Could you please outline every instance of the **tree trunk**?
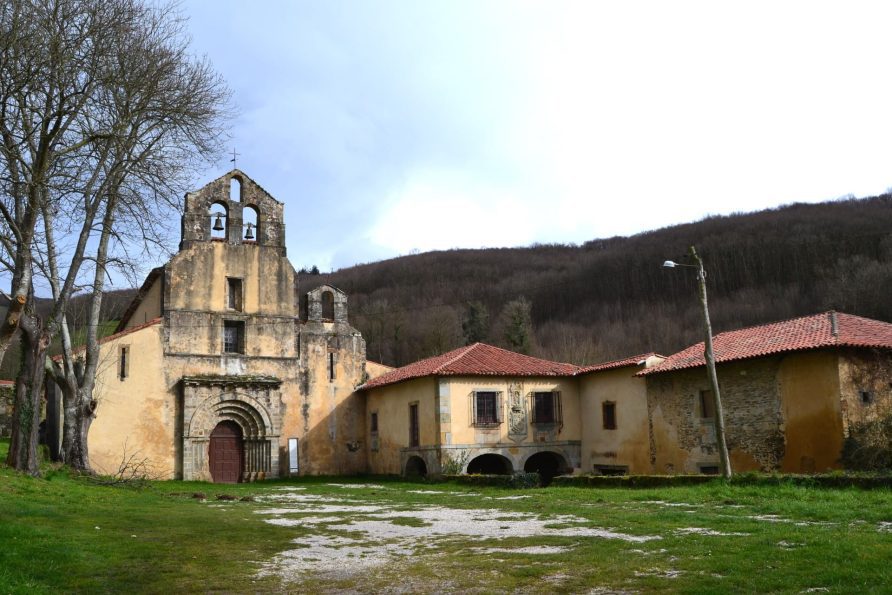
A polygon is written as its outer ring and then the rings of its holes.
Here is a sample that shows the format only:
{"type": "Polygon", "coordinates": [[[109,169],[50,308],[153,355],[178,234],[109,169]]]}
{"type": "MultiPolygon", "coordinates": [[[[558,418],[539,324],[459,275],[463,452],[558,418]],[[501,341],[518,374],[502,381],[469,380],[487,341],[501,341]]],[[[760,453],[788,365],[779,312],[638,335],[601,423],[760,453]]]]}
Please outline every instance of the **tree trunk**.
{"type": "Polygon", "coordinates": [[[74,394],[73,420],[66,419],[66,429],[70,431],[69,443],[65,455],[65,460],[70,467],[81,472],[92,474],[93,472],[89,462],[88,433],[93,420],[96,407],[96,401],[92,399],[91,391],[79,389],[74,394]]]}
{"type": "Polygon", "coordinates": [[[33,476],[39,476],[38,434],[40,419],[40,410],[45,372],[44,362],[49,342],[47,335],[43,332],[40,318],[35,314],[27,314],[20,319],[21,334],[22,366],[16,382],[16,393],[13,412],[14,417],[7,464],[17,470],[26,472],[33,476]]]}

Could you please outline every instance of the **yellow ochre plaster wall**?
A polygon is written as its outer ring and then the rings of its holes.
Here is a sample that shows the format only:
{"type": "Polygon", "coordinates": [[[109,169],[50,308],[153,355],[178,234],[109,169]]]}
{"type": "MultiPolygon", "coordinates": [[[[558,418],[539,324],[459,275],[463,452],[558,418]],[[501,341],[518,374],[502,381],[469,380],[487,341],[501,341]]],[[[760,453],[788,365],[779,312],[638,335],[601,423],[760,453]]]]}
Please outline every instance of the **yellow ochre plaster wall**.
{"type": "Polygon", "coordinates": [[[580,404],[582,423],[582,472],[593,472],[595,465],[618,466],[628,467],[628,474],[643,474],[651,472],[646,389],[645,379],[633,375],[641,369],[635,365],[590,373],[580,376],[580,404]],[[616,418],[616,430],[604,429],[603,402],[615,402],[616,418]]]}
{"type": "Polygon", "coordinates": [[[378,430],[377,437],[368,432],[367,440],[370,445],[368,457],[369,461],[369,469],[370,473],[395,474],[402,474],[400,454],[401,450],[409,446],[409,404],[417,402],[419,406],[419,442],[421,447],[438,445],[438,428],[435,405],[437,390],[437,383],[435,377],[425,377],[365,391],[367,395],[366,408],[368,417],[373,413],[378,413],[378,430]]]}
{"type": "Polygon", "coordinates": [[[125,329],[139,326],[161,316],[162,312],[162,290],[163,282],[160,275],[154,282],[143,297],[138,306],[131,315],[127,321],[125,329]]]}
{"type": "Polygon", "coordinates": [[[124,458],[132,455],[135,461],[145,461],[151,475],[166,479],[174,478],[176,451],[175,437],[176,417],[176,396],[168,391],[164,383],[159,381],[159,371],[162,367],[161,324],[155,324],[104,343],[100,349],[100,362],[97,373],[95,394],[99,397],[96,415],[88,435],[88,445],[91,463],[99,473],[115,473],[124,458]],[[122,380],[119,376],[119,359],[121,346],[127,346],[129,359],[128,376],[122,380]]]}
{"type": "Polygon", "coordinates": [[[453,445],[467,445],[508,443],[513,445],[532,444],[550,441],[580,440],[581,430],[578,385],[575,378],[547,377],[481,377],[444,377],[440,380],[448,383],[448,397],[441,394],[440,400],[441,418],[450,425],[449,440],[443,442],[453,445]],[[548,437],[543,436],[546,427],[531,424],[530,393],[556,391],[561,392],[562,425],[548,428],[548,437]],[[501,393],[501,424],[494,428],[482,428],[473,426],[472,400],[474,391],[495,391],[501,393]],[[509,413],[508,394],[512,385],[517,385],[527,413],[526,435],[521,439],[509,440],[509,413]],[[442,410],[448,404],[448,417],[443,417],[442,410]]]}
{"type": "Polygon", "coordinates": [[[815,351],[791,354],[784,358],[779,369],[778,380],[781,390],[785,450],[780,470],[784,472],[809,473],[838,468],[843,438],[843,428],[840,404],[840,384],[837,352],[832,351],[815,351]]]}

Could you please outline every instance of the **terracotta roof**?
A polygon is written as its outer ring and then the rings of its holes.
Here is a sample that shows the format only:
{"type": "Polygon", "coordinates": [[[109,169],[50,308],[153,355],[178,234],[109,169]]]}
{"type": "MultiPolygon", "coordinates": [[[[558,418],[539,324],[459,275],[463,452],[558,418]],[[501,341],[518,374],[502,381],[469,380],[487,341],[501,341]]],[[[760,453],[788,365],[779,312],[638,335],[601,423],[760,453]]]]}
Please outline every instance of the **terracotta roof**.
{"type": "Polygon", "coordinates": [[[427,376],[524,376],[528,377],[541,376],[573,376],[578,369],[575,365],[550,361],[520,354],[482,343],[476,343],[446,353],[416,362],[389,372],[365,383],[358,389],[369,389],[427,376]]]}
{"type": "Polygon", "coordinates": [[[15,380],[0,380],[0,386],[11,386],[15,384],[15,380]]]}
{"type": "MultiPolygon", "coordinates": [[[[781,353],[830,347],[855,347],[892,349],[892,324],[848,314],[831,311],[809,316],[721,333],[713,337],[713,346],[717,363],[748,359],[781,353]]],[[[676,370],[705,366],[704,343],[700,342],[670,356],[658,365],[639,372],[640,376],[676,370]]]]}
{"type": "Polygon", "coordinates": [[[654,352],[641,354],[622,359],[586,366],[577,370],[577,375],[619,368],[623,367],[643,364],[645,360],[653,356],[664,357],[654,352]]]}

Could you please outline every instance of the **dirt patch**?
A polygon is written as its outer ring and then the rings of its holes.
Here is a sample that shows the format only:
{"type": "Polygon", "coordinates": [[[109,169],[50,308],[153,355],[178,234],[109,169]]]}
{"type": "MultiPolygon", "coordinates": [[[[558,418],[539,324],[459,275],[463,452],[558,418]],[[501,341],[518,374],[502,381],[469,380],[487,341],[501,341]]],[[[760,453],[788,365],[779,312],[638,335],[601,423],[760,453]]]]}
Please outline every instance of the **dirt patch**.
{"type": "MultiPolygon", "coordinates": [[[[637,544],[661,538],[654,535],[632,535],[594,526],[586,519],[570,515],[543,516],[523,513],[510,513],[497,509],[453,509],[441,506],[417,506],[411,510],[405,510],[405,506],[374,505],[345,499],[301,494],[290,494],[290,501],[279,497],[270,499],[277,505],[273,508],[261,509],[254,512],[268,517],[265,522],[281,526],[298,526],[304,529],[318,529],[320,533],[295,540],[296,548],[280,553],[262,567],[261,575],[277,575],[289,581],[309,572],[334,578],[351,576],[420,552],[438,549],[440,540],[450,541],[458,537],[473,541],[498,540],[508,538],[573,537],[622,540],[637,544]],[[393,523],[393,519],[412,519],[416,522],[393,523]]],[[[568,551],[565,547],[532,545],[513,548],[485,548],[492,552],[519,553],[557,553],[568,551]]]]}
{"type": "Polygon", "coordinates": [[[706,528],[694,527],[688,527],[686,528],[680,528],[675,530],[676,535],[691,535],[714,536],[720,536],[724,537],[729,536],[748,536],[750,533],[734,532],[722,532],[706,528]]]}
{"type": "Polygon", "coordinates": [[[500,548],[496,547],[488,548],[470,548],[474,553],[483,554],[501,553],[528,554],[557,554],[567,552],[571,548],[560,546],[527,546],[518,548],[500,548]]]}

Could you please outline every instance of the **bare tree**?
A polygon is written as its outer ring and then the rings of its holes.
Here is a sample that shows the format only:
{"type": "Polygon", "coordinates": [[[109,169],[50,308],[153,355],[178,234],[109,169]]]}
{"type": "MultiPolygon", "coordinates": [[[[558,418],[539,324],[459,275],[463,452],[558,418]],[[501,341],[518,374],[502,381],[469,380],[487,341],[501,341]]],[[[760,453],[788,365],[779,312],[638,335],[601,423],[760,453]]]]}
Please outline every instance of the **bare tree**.
{"type": "Polygon", "coordinates": [[[24,294],[23,313],[0,330],[0,341],[20,328],[24,363],[18,380],[9,464],[36,475],[36,424],[45,371],[49,369],[63,390],[65,417],[65,456],[74,466],[88,471],[86,435],[96,405],[92,395],[99,350],[98,326],[105,281],[115,248],[124,253],[135,237],[144,245],[159,241],[158,214],[181,189],[197,159],[208,159],[219,150],[228,89],[205,61],[190,57],[182,20],[171,7],[146,6],[139,0],[14,0],[5,14],[4,32],[27,28],[29,35],[0,44],[0,61],[21,55],[23,75],[9,76],[24,90],[0,92],[16,99],[13,119],[3,121],[4,155],[10,179],[3,199],[14,207],[4,210],[4,222],[11,230],[24,229],[5,250],[18,256],[12,264],[13,296],[24,294]],[[85,351],[78,357],[73,349],[66,319],[67,303],[81,284],[91,293],[85,351]],[[52,311],[44,320],[28,307],[37,275],[45,278],[54,295],[52,311]],[[61,330],[64,356],[60,364],[45,365],[47,346],[61,330]],[[58,137],[47,138],[35,129],[34,118],[45,130],[61,111],[66,117],[58,137]],[[92,264],[92,275],[83,280],[84,263],[92,264]],[[33,151],[42,142],[50,147],[44,154],[33,151]],[[14,193],[19,186],[32,189],[30,193],[14,193]]]}

